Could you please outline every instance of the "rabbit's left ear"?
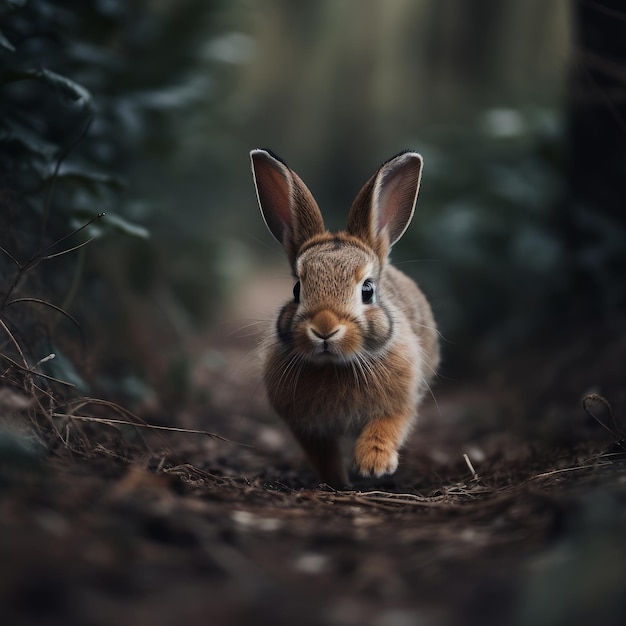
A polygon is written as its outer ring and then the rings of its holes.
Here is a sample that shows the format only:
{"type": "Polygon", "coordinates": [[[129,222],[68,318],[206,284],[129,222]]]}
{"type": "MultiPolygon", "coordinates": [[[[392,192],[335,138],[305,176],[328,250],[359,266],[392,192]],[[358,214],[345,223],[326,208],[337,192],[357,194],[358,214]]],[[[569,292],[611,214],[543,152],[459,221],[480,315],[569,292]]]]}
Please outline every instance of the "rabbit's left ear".
{"type": "Polygon", "coordinates": [[[293,270],[299,249],[310,238],[326,231],[320,210],[309,189],[296,173],[292,170],[276,155],[268,150],[256,149],[250,152],[255,187],[259,204],[265,223],[272,234],[284,248],[293,270]]]}
{"type": "Polygon", "coordinates": [[[390,249],[401,237],[408,227],[413,215],[420,185],[423,162],[421,154],[406,151],[396,156],[383,164],[376,173],[363,187],[357,196],[351,208],[348,218],[347,232],[358,237],[368,243],[383,261],[390,249]]]}

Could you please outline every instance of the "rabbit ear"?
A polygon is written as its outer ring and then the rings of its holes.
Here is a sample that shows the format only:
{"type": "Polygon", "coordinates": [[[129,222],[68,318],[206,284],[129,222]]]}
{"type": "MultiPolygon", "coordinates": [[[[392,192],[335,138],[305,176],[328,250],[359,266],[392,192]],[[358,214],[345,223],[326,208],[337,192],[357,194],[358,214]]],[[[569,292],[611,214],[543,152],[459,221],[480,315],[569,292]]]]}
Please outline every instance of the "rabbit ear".
{"type": "Polygon", "coordinates": [[[252,170],[259,204],[265,223],[272,234],[285,249],[293,268],[298,251],[303,243],[315,235],[326,232],[320,210],[311,193],[302,180],[278,157],[269,151],[260,149],[251,150],[252,170]]]}
{"type": "Polygon", "coordinates": [[[390,248],[397,242],[407,229],[413,215],[420,184],[423,160],[418,153],[408,151],[399,154],[382,165],[377,172],[363,187],[357,196],[349,213],[347,231],[367,242],[377,253],[381,260],[386,257],[390,248]]]}

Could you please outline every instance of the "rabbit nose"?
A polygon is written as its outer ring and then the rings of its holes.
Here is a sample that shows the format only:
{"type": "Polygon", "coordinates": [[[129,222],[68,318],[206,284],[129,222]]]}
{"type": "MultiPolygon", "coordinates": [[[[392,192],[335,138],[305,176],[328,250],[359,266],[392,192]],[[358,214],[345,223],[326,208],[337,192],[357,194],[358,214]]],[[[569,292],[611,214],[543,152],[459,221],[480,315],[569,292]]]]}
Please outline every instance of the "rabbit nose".
{"type": "Polygon", "coordinates": [[[323,333],[320,332],[314,328],[311,328],[311,331],[316,337],[325,341],[329,339],[338,333],[339,333],[340,329],[340,328],[335,329],[334,331],[323,333]]]}
{"type": "Polygon", "coordinates": [[[310,335],[313,340],[321,340],[325,342],[333,337],[340,338],[336,336],[341,334],[342,330],[346,330],[336,315],[331,312],[325,310],[317,313],[311,320],[308,329],[310,335]]]}

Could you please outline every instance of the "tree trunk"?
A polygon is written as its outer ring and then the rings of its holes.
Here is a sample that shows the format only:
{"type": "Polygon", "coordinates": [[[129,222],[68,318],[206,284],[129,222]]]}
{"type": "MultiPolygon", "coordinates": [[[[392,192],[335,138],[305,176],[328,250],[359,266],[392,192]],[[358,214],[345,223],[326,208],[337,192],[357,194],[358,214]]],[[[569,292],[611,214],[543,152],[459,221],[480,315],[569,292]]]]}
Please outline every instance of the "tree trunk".
{"type": "Polygon", "coordinates": [[[565,227],[564,238],[567,247],[569,267],[573,271],[576,311],[586,317],[626,312],[626,8],[622,0],[574,0],[572,14],[574,42],[574,52],[568,94],[568,188],[562,223],[565,227]]]}

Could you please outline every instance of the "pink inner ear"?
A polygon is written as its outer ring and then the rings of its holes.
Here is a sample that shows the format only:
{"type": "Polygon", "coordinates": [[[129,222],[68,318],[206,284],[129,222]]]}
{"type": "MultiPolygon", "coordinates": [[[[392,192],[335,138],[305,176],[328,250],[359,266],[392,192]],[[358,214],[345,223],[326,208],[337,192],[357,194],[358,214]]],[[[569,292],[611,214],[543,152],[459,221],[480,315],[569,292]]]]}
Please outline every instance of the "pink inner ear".
{"type": "Polygon", "coordinates": [[[273,235],[280,243],[284,243],[285,230],[290,230],[292,226],[291,203],[291,191],[290,182],[278,166],[261,153],[254,155],[253,159],[255,179],[260,207],[268,228],[273,235]]]}
{"type": "Polygon", "coordinates": [[[390,232],[394,232],[405,217],[405,212],[401,209],[408,204],[412,204],[414,193],[415,195],[415,187],[400,176],[394,176],[392,180],[386,182],[378,195],[378,206],[377,215],[379,232],[387,226],[390,232]]]}
{"type": "Polygon", "coordinates": [[[374,198],[376,227],[379,234],[387,233],[388,239],[388,244],[393,245],[402,235],[406,229],[412,217],[420,179],[421,161],[415,158],[409,158],[387,172],[383,172],[374,198]]]}

